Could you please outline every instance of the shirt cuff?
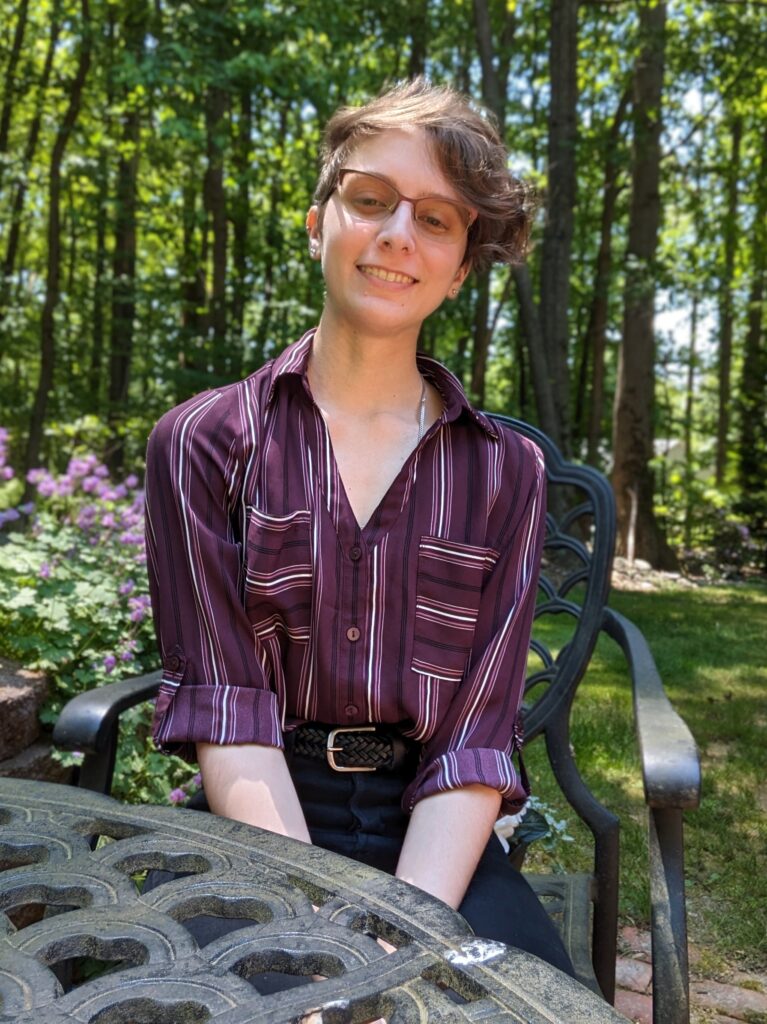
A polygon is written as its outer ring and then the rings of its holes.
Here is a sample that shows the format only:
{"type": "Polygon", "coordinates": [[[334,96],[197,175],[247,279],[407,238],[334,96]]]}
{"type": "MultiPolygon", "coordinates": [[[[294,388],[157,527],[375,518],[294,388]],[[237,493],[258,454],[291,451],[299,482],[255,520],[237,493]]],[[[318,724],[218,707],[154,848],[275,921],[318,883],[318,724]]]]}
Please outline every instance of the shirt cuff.
{"type": "Polygon", "coordinates": [[[402,806],[406,813],[411,813],[416,803],[426,797],[475,784],[480,784],[499,791],[502,797],[501,814],[516,814],[524,807],[530,792],[525,772],[522,767],[518,770],[511,757],[503,751],[487,748],[474,748],[450,752],[435,759],[424,765],[403,795],[402,806]]]}
{"type": "Polygon", "coordinates": [[[246,744],[251,743],[282,748],[283,740],[280,714],[276,693],[259,687],[228,684],[205,685],[183,684],[166,676],[161,682],[155,706],[152,730],[155,743],[161,751],[178,756],[190,762],[196,762],[196,742],[203,742],[222,745],[246,744]]]}

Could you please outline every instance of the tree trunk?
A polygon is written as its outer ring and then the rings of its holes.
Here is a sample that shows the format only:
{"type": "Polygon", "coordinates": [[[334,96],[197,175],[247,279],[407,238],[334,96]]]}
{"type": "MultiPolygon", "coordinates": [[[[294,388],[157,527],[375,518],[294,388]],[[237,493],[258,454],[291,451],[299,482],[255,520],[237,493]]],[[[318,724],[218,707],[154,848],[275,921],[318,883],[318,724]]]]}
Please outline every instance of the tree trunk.
{"type": "Polygon", "coordinates": [[[34,113],[29,129],[22,159],[20,172],[17,177],[9,221],[10,227],[5,255],[0,276],[0,316],[2,316],[10,298],[10,282],[14,272],[21,234],[21,222],[29,175],[29,170],[35,155],[41,129],[44,104],[60,30],[60,0],[57,0],[52,9],[50,19],[49,41],[37,93],[34,113]]]}
{"type": "Polygon", "coordinates": [[[11,121],[15,96],[15,73],[22,50],[27,21],[29,0],[19,0],[17,16],[13,40],[4,78],[2,94],[3,98],[2,107],[0,111],[0,195],[2,191],[2,182],[5,163],[2,158],[8,151],[8,146],[11,121]]]}
{"type": "Polygon", "coordinates": [[[622,94],[608,134],[603,179],[603,202],[600,229],[600,239],[589,319],[583,342],[584,360],[590,355],[592,370],[587,432],[587,462],[596,467],[599,463],[598,447],[602,429],[605,372],[604,357],[605,353],[609,303],[609,290],[612,273],[612,233],[618,196],[620,192],[618,144],[630,99],[630,89],[626,88],[622,94]]]}
{"type": "Polygon", "coordinates": [[[489,320],[490,298],[490,277],[488,273],[484,273],[478,276],[476,292],[477,297],[474,310],[472,368],[470,389],[472,401],[481,409],[485,403],[485,378],[491,331],[491,326],[489,320]]]}
{"type": "Polygon", "coordinates": [[[697,355],[697,341],[699,310],[699,296],[694,294],[691,314],[690,337],[687,372],[684,423],[684,454],[685,508],[684,531],[684,547],[689,550],[692,546],[692,526],[695,500],[692,489],[694,476],[693,453],[693,427],[694,405],[695,375],[697,355]]]}
{"type": "Polygon", "coordinates": [[[240,110],[235,157],[238,180],[237,193],[232,205],[233,239],[233,288],[232,311],[231,372],[233,377],[239,378],[242,371],[244,348],[244,313],[248,289],[248,237],[250,218],[250,196],[249,181],[251,158],[252,109],[252,92],[247,84],[240,93],[240,110]]]}
{"type": "Polygon", "coordinates": [[[428,17],[428,0],[418,0],[409,5],[409,34],[411,45],[408,67],[408,77],[411,78],[424,74],[427,51],[429,18],[428,17]]]}
{"type": "MultiPolygon", "coordinates": [[[[104,385],[103,381],[106,325],[105,310],[107,284],[105,278],[108,261],[107,244],[108,221],[107,208],[110,184],[108,146],[103,142],[100,147],[97,168],[97,201],[92,320],[92,342],[88,374],[89,384],[88,409],[96,416],[101,416],[104,396],[104,385]]],[[[115,36],[115,10],[110,6],[107,16],[107,42],[110,64],[105,73],[107,110],[111,111],[114,101],[111,56],[114,50],[115,36]]],[[[111,134],[112,126],[111,117],[108,117],[106,135],[111,134]]]]}
{"type": "Polygon", "coordinates": [[[731,392],[730,382],[732,361],[734,268],[737,243],[738,213],[738,178],[740,170],[740,148],[743,124],[741,115],[733,117],[731,128],[731,157],[726,174],[727,207],[723,229],[723,266],[719,296],[719,313],[720,319],[719,342],[717,439],[716,454],[716,482],[718,487],[724,483],[727,460],[731,392]]]}
{"type": "MultiPolygon", "coordinates": [[[[506,94],[512,45],[516,22],[513,10],[507,6],[504,11],[504,16],[497,61],[493,42],[491,20],[487,0],[473,0],[475,29],[482,71],[482,89],[483,101],[496,117],[501,138],[505,135],[506,107],[506,94]]],[[[490,273],[487,271],[477,276],[477,302],[475,306],[471,382],[470,388],[473,400],[481,407],[485,401],[485,381],[487,360],[494,327],[498,319],[497,313],[490,322],[490,273]]]]}
{"type": "Polygon", "coordinates": [[[613,416],[613,443],[614,463],[612,482],[617,504],[618,530],[617,551],[629,557],[635,554],[657,567],[668,568],[676,565],[676,559],[661,533],[653,511],[653,475],[649,464],[653,454],[653,423],[655,350],[654,337],[655,261],[661,210],[659,193],[661,112],[664,67],[666,3],[645,1],[639,7],[641,46],[635,76],[633,115],[632,188],[626,263],[623,329],[613,416]]]}
{"type": "Polygon", "coordinates": [[[764,307],[767,296],[767,189],[764,182],[767,171],[767,128],[762,137],[761,167],[758,181],[759,197],[754,221],[747,326],[744,346],[740,393],[740,430],[738,468],[739,483],[744,494],[742,504],[750,514],[760,518],[764,529],[764,496],[767,491],[767,343],[765,339],[764,307]]]}
{"type": "Polygon", "coordinates": [[[197,219],[197,182],[193,165],[183,188],[182,207],[182,245],[180,273],[181,293],[181,336],[178,356],[181,373],[178,378],[176,401],[180,402],[198,390],[195,374],[198,368],[198,357],[205,328],[203,311],[206,299],[206,270],[204,232],[202,245],[198,246],[197,219]]]}
{"type": "Polygon", "coordinates": [[[539,425],[548,436],[554,439],[557,435],[558,427],[557,414],[550,385],[538,312],[533,295],[531,278],[527,264],[513,268],[515,284],[519,303],[522,326],[527,343],[532,381],[536,404],[539,425]]]}
{"type": "Polygon", "coordinates": [[[548,125],[548,176],[546,216],[542,247],[540,316],[548,370],[550,376],[559,429],[556,439],[564,452],[571,449],[569,377],[568,367],[570,274],[576,188],[576,141],[578,0],[551,0],[549,69],[551,88],[548,125]]]}
{"type": "MultiPolygon", "coordinates": [[[[52,149],[49,168],[46,290],[41,318],[40,343],[40,370],[30,422],[24,465],[26,471],[35,466],[39,459],[42,436],[50,392],[53,386],[55,365],[55,312],[59,301],[60,279],[60,212],[61,168],[65,150],[80,110],[83,89],[90,65],[92,44],[89,0],[80,0],[82,28],[81,40],[77,69],[70,86],[68,104],[62,121],[59,126],[52,149]]],[[[31,486],[26,484],[24,500],[30,500],[31,486]]]]}
{"type": "Polygon", "coordinates": [[[230,374],[227,339],[226,278],[227,274],[227,221],[226,198],[224,186],[224,155],[226,127],[227,95],[219,85],[210,84],[207,89],[205,111],[207,155],[207,165],[203,191],[205,207],[212,233],[212,288],[209,307],[213,349],[212,358],[214,373],[221,379],[228,379],[230,374]]]}
{"type": "MultiPolygon", "coordinates": [[[[263,270],[263,281],[261,301],[261,311],[256,338],[256,359],[263,361],[265,347],[272,333],[274,312],[273,308],[274,292],[275,259],[281,248],[280,227],[279,223],[280,191],[278,178],[275,174],[272,178],[270,190],[269,211],[266,221],[264,254],[262,258],[263,270]]],[[[284,138],[287,128],[287,109],[283,106],[280,111],[279,136],[284,138]]]]}
{"type": "MultiPolygon", "coordinates": [[[[141,124],[140,97],[131,96],[130,86],[126,85],[123,98],[124,109],[121,146],[116,178],[114,244],[112,267],[112,288],[108,401],[110,429],[109,467],[115,475],[120,470],[123,460],[124,442],[120,425],[125,413],[130,381],[136,311],[137,195],[141,124]]],[[[144,51],[144,39],[148,12],[144,0],[136,0],[124,9],[123,33],[124,59],[140,64],[144,51]]]]}

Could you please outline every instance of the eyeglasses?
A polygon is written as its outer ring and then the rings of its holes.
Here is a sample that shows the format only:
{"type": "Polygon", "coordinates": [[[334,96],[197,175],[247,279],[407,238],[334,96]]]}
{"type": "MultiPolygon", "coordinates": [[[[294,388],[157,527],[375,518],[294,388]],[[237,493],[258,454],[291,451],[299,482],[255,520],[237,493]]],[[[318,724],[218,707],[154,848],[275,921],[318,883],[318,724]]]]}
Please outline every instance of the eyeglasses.
{"type": "Polygon", "coordinates": [[[463,241],[470,226],[477,215],[460,203],[440,196],[427,196],[414,199],[403,195],[386,179],[376,174],[345,168],[340,170],[336,189],[343,205],[353,216],[370,221],[381,221],[391,216],[403,200],[411,204],[415,226],[421,235],[429,240],[453,244],[463,241]]]}

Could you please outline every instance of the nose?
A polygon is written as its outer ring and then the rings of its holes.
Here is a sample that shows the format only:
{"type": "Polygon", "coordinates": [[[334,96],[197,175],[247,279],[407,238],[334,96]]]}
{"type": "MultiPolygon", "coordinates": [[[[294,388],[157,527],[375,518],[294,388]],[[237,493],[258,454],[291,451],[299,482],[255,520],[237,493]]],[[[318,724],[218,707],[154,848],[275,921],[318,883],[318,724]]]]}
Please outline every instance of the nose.
{"type": "Polygon", "coordinates": [[[415,244],[415,226],[413,205],[403,198],[389,216],[383,221],[378,234],[378,242],[386,248],[399,249],[411,252],[415,244]]]}

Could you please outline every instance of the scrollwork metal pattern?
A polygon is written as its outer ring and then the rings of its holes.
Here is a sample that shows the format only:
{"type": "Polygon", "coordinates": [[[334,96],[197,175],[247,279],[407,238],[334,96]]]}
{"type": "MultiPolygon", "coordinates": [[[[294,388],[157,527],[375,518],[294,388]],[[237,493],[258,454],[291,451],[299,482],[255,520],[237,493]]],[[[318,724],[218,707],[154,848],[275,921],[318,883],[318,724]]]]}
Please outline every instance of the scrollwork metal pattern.
{"type": "Polygon", "coordinates": [[[506,947],[473,938],[462,918],[448,907],[390,876],[327,852],[228,820],[172,808],[128,807],[101,795],[43,783],[0,779],[0,1020],[28,1024],[240,1024],[317,1021],[327,1024],[359,1024],[382,1017],[392,1024],[459,1021],[537,1024],[565,1021],[617,1022],[621,1019],[590,993],[532,957],[506,947]],[[250,919],[251,923],[200,948],[183,922],[197,914],[250,919]],[[308,983],[266,996],[248,980],[265,971],[304,976],[308,983]],[[157,866],[191,873],[143,894],[137,879],[144,870],[157,866]],[[112,968],[75,985],[71,970],[100,960],[112,968]],[[398,948],[388,956],[374,939],[379,934],[398,948]],[[23,920],[30,907],[37,908],[36,920],[23,920]]]}

